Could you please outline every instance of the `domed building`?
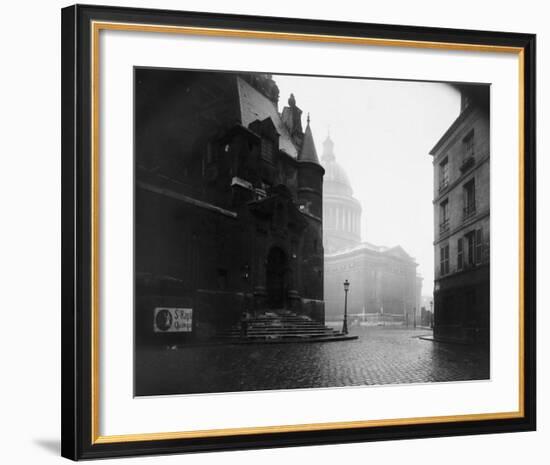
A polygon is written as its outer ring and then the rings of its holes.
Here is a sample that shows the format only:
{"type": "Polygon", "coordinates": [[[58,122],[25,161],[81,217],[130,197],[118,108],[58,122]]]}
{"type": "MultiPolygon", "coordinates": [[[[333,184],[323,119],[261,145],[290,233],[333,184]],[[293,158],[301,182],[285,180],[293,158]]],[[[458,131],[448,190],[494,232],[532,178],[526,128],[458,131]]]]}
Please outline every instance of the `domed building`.
{"type": "Polygon", "coordinates": [[[354,247],[361,243],[361,217],[362,209],[360,203],[353,196],[353,191],[347,173],[337,162],[334,152],[334,144],[329,135],[323,145],[322,163],[325,169],[323,202],[324,234],[323,244],[326,253],[331,253],[343,249],[354,247]]]}
{"type": "Polygon", "coordinates": [[[391,247],[379,246],[362,241],[362,208],[360,203],[353,195],[353,190],[348,176],[343,166],[337,162],[332,139],[328,136],[323,144],[322,164],[325,170],[323,185],[323,232],[324,258],[324,291],[326,319],[335,321],[343,318],[344,308],[344,293],[343,282],[347,279],[350,283],[348,298],[348,321],[377,324],[383,322],[409,325],[413,326],[420,321],[420,306],[422,279],[416,272],[417,262],[400,246],[391,247]]]}

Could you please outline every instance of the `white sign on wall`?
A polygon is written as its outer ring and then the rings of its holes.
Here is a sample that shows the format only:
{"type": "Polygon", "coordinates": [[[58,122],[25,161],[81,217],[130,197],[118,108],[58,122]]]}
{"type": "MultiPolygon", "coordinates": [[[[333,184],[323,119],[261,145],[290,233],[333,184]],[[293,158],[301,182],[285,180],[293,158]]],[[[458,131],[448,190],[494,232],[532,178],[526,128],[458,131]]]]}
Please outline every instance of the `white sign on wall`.
{"type": "Polygon", "coordinates": [[[157,307],[154,311],[154,332],[192,332],[192,308],[179,308],[157,307]]]}

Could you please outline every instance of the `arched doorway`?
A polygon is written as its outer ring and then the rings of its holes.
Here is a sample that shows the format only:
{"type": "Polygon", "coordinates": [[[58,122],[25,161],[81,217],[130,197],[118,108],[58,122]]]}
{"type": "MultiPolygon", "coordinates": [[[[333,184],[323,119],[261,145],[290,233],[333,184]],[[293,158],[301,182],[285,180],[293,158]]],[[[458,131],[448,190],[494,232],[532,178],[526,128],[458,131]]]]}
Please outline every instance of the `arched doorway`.
{"type": "Polygon", "coordinates": [[[287,266],[287,258],[285,253],[280,247],[272,247],[268,253],[266,270],[267,298],[267,303],[270,308],[283,308],[285,305],[286,282],[287,266]]]}

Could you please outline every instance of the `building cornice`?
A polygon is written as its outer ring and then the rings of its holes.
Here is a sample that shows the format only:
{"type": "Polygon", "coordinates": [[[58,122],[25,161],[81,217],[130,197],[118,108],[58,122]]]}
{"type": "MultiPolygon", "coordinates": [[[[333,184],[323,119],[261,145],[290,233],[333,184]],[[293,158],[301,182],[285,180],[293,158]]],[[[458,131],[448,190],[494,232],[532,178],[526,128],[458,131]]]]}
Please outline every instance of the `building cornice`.
{"type": "Polygon", "coordinates": [[[390,255],[385,252],[392,249],[376,250],[372,249],[362,244],[354,248],[347,249],[324,255],[325,260],[336,260],[349,258],[354,256],[365,255],[385,260],[389,259],[395,262],[404,263],[417,267],[418,264],[413,257],[398,257],[394,255],[390,255]]]}
{"type": "Polygon", "coordinates": [[[478,271],[491,266],[487,261],[483,263],[479,263],[474,266],[469,266],[457,271],[451,272],[442,276],[435,277],[434,281],[436,282],[445,281],[452,278],[469,273],[473,271],[478,271]]]}
{"type": "Polygon", "coordinates": [[[311,213],[311,212],[299,210],[299,211],[301,214],[322,224],[322,219],[319,217],[311,213]]]}
{"type": "Polygon", "coordinates": [[[323,166],[316,162],[308,160],[302,160],[296,159],[298,168],[299,169],[303,167],[310,167],[322,172],[322,176],[323,175],[325,174],[325,170],[323,166]]]}
{"type": "Polygon", "coordinates": [[[473,224],[489,216],[491,211],[488,209],[484,211],[472,216],[472,217],[462,223],[458,226],[453,229],[448,231],[444,235],[437,238],[433,243],[434,246],[446,241],[452,236],[456,234],[462,230],[468,228],[473,224]]]}
{"type": "Polygon", "coordinates": [[[196,199],[170,189],[146,183],[142,181],[136,181],[136,185],[137,187],[151,192],[178,200],[185,203],[217,213],[234,219],[238,217],[237,213],[220,207],[204,201],[196,199]]]}

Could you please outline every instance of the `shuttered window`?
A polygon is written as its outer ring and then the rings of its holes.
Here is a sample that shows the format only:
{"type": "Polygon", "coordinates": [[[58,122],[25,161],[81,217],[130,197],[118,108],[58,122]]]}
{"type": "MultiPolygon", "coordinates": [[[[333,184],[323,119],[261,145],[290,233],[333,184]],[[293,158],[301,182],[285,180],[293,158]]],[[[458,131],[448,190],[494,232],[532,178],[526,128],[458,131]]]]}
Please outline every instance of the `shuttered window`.
{"type": "Polygon", "coordinates": [[[463,268],[464,264],[464,257],[463,242],[463,238],[459,238],[457,242],[457,266],[460,271],[463,268]]]}
{"type": "Polygon", "coordinates": [[[449,273],[449,245],[446,245],[440,248],[440,273],[441,275],[445,275],[449,273]]]}
{"type": "Polygon", "coordinates": [[[475,232],[475,263],[477,264],[481,263],[482,259],[482,230],[478,228],[475,232]]]}

